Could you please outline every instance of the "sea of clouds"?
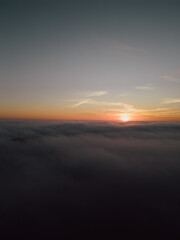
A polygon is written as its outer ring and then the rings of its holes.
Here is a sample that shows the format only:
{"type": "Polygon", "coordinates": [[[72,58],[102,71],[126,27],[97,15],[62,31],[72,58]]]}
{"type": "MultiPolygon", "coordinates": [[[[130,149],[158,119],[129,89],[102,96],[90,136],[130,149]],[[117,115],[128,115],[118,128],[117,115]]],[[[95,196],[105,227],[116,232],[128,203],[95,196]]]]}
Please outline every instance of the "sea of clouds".
{"type": "Polygon", "coordinates": [[[179,229],[180,214],[180,123],[136,122],[125,123],[109,122],[67,121],[10,121],[0,120],[0,224],[2,232],[14,234],[25,234],[29,233],[40,234],[59,234],[80,232],[86,234],[99,232],[102,236],[107,233],[138,232],[174,232],[179,229]]]}

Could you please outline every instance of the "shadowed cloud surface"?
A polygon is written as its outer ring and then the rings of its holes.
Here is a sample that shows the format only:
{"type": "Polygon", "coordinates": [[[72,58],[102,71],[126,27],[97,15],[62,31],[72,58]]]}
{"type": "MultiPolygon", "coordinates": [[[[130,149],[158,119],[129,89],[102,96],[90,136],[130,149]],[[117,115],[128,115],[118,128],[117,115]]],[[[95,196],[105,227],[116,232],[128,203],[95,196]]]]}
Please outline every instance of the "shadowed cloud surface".
{"type": "Polygon", "coordinates": [[[137,122],[121,123],[114,122],[52,121],[8,121],[0,120],[0,127],[0,221],[2,232],[7,234],[46,234],[55,235],[83,233],[86,238],[91,233],[98,233],[102,237],[109,233],[119,236],[123,234],[139,232],[146,234],[158,232],[164,234],[178,231],[180,216],[180,192],[179,188],[180,180],[179,172],[180,168],[180,123],[137,122]]]}

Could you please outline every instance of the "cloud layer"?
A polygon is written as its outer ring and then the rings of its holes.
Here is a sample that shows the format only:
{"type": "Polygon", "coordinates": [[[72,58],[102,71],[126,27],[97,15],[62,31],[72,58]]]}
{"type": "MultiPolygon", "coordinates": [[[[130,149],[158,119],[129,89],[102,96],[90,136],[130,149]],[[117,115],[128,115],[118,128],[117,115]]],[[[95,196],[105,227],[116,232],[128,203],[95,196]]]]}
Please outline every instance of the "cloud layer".
{"type": "Polygon", "coordinates": [[[161,231],[174,231],[178,229],[180,210],[179,204],[180,198],[179,184],[180,180],[179,174],[180,166],[180,125],[167,123],[129,123],[125,124],[101,122],[27,122],[0,121],[0,190],[1,194],[0,205],[1,212],[0,219],[2,230],[14,233],[20,232],[26,234],[30,232],[39,233],[62,234],[67,232],[74,233],[79,231],[85,233],[95,231],[105,235],[107,230],[112,234],[130,230],[139,231],[155,230],[157,228],[161,231]]]}

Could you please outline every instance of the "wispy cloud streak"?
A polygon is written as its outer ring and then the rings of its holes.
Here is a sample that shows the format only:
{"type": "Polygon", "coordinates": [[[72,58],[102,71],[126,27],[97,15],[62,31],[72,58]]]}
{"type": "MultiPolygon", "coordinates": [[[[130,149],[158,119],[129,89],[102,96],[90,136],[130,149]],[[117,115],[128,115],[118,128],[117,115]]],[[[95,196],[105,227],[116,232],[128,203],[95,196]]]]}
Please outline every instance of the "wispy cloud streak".
{"type": "Polygon", "coordinates": [[[105,95],[109,94],[108,93],[108,91],[96,91],[91,93],[87,96],[90,97],[97,97],[105,95]]]}
{"type": "Polygon", "coordinates": [[[149,91],[154,89],[155,88],[151,86],[147,86],[145,85],[143,86],[136,86],[136,89],[145,91],[149,91]]]}
{"type": "Polygon", "coordinates": [[[91,104],[95,102],[90,99],[84,99],[78,102],[78,103],[73,106],[73,108],[79,107],[81,105],[86,104],[90,104],[91,102],[91,104]]]}
{"type": "Polygon", "coordinates": [[[180,98],[166,98],[168,99],[164,99],[163,98],[162,103],[167,104],[180,103],[180,98]]]}
{"type": "Polygon", "coordinates": [[[171,82],[175,82],[180,83],[180,78],[178,78],[168,75],[165,75],[161,76],[161,79],[166,80],[171,82]]]}

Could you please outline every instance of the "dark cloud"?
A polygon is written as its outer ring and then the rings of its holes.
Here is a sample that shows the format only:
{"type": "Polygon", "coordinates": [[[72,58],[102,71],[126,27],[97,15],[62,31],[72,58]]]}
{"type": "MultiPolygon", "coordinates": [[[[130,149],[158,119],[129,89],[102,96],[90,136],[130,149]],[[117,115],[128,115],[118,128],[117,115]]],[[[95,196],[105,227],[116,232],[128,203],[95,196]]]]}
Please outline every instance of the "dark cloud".
{"type": "Polygon", "coordinates": [[[20,233],[25,234],[29,233],[54,234],[75,233],[80,232],[85,234],[98,232],[102,237],[108,233],[120,235],[124,232],[154,232],[158,231],[162,233],[174,232],[178,229],[180,217],[180,179],[179,175],[180,167],[180,125],[169,123],[131,123],[125,124],[101,122],[70,122],[12,121],[0,121],[0,190],[1,194],[0,203],[0,219],[2,231],[14,234],[20,233]]]}

